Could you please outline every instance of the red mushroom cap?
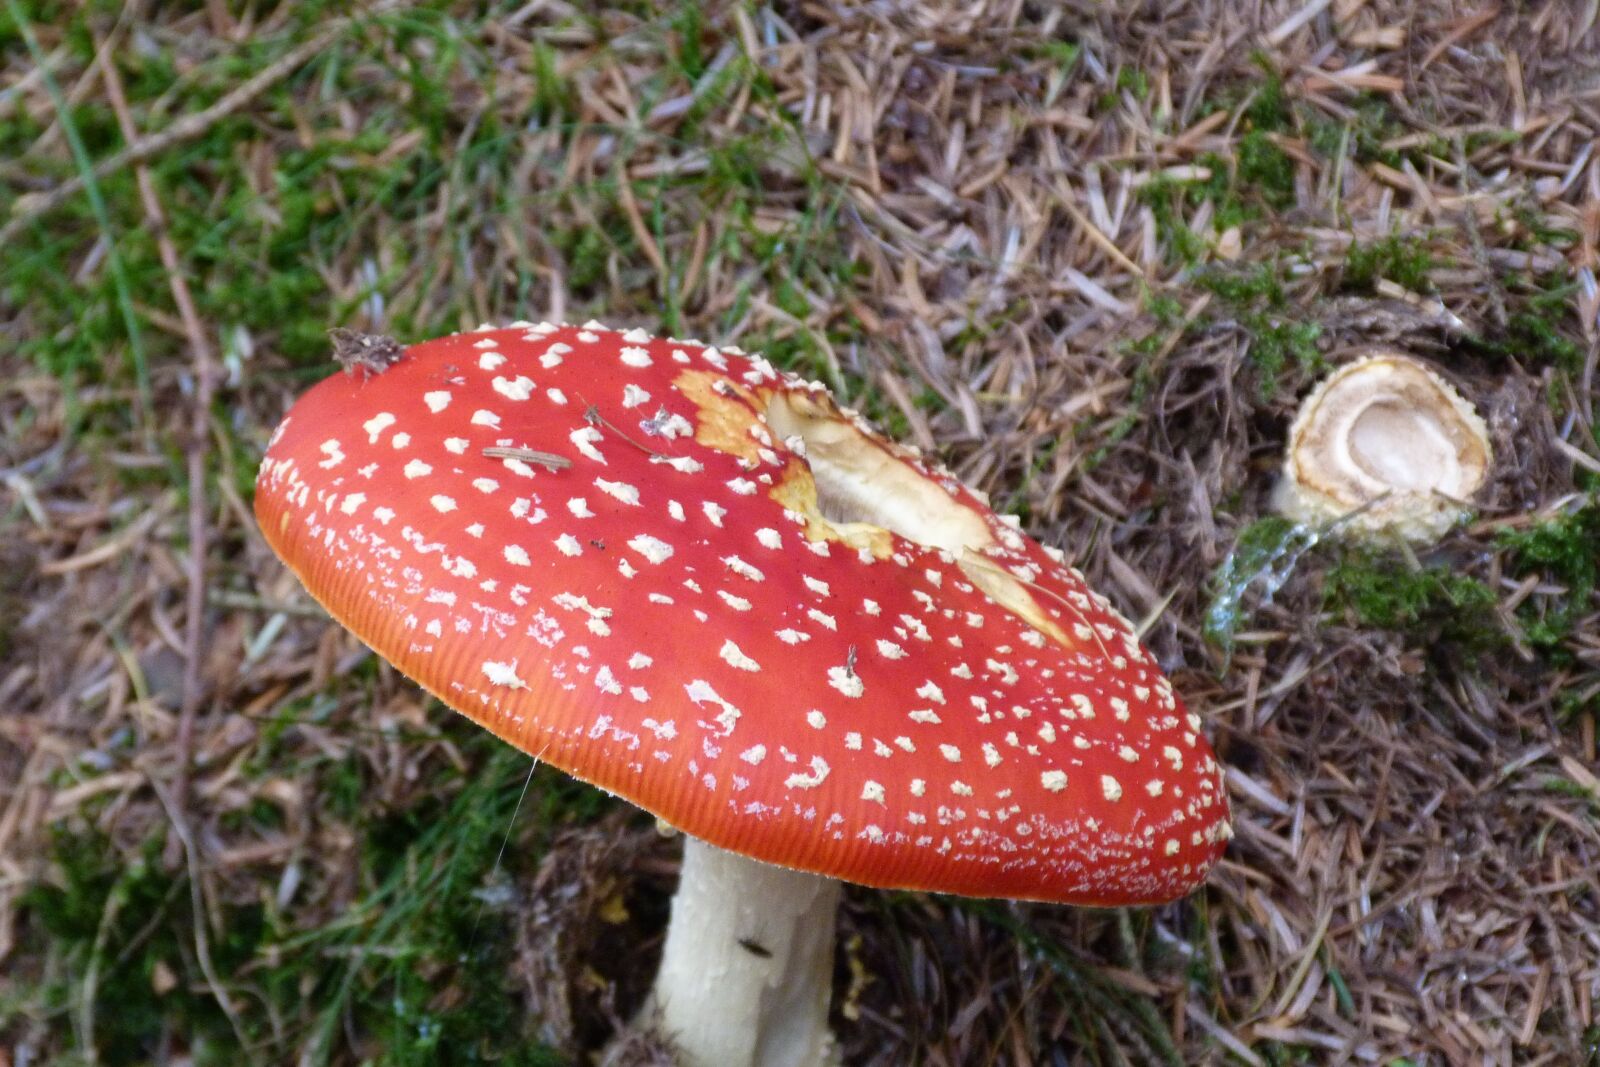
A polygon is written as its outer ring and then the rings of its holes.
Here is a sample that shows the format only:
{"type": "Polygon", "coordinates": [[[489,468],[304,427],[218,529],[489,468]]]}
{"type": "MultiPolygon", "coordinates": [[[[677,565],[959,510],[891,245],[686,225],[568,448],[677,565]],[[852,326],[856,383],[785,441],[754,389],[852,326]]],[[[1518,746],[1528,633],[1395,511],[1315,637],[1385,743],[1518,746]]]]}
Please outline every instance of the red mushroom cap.
{"type": "Polygon", "coordinates": [[[836,408],[825,390],[729,351],[590,326],[490,329],[417,344],[381,373],[332,376],[299,400],[273,437],[257,482],[256,513],[269,542],[336,618],[442,701],[529,753],[650,810],[691,835],[758,859],[870,885],[1102,905],[1172,900],[1200,883],[1230,837],[1222,773],[1199,729],[1123,618],[1077,574],[963,486],[836,408]]]}

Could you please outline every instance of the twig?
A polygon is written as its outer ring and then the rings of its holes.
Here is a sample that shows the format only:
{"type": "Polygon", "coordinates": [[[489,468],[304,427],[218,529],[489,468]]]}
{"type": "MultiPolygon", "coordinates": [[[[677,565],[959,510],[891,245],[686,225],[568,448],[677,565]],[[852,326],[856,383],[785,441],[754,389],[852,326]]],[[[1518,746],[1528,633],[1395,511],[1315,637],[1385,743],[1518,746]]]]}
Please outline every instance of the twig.
{"type": "MultiPolygon", "coordinates": [[[[185,444],[189,501],[188,530],[190,543],[185,628],[185,665],[176,743],[173,803],[180,812],[186,808],[194,725],[202,695],[201,667],[207,647],[204,623],[208,537],[206,506],[206,464],[215,376],[215,359],[188,286],[155,185],[146,166],[135,163],[135,174],[143,205],[191,350],[195,381],[188,440],[185,444]]],[[[113,57],[101,50],[100,72],[125,142],[135,144],[137,131],[113,57]]]]}
{"type": "Polygon", "coordinates": [[[669,290],[671,281],[666,264],[652,234],[645,222],[633,195],[630,177],[622,167],[617,184],[618,197],[633,232],[642,250],[657,272],[663,294],[669,290]]]}
{"type": "Polygon", "coordinates": [[[176,797],[170,797],[155,778],[151,777],[148,783],[165,810],[183,849],[188,877],[194,925],[194,947],[198,964],[215,999],[229,1021],[247,1063],[258,1062],[253,1054],[249,1032],[245,1027],[232,998],[223,984],[212,958],[206,926],[206,912],[198,851],[184,811],[177,803],[176,797]]]}
{"type": "Polygon", "coordinates": [[[1592,473],[1600,474],[1600,461],[1581,450],[1565,440],[1557,437],[1551,439],[1552,445],[1576,465],[1592,473]]]}
{"type": "Polygon", "coordinates": [[[1280,45],[1302,27],[1317,17],[1330,4],[1332,0],[1312,0],[1297,12],[1284,20],[1274,29],[1266,35],[1267,42],[1272,45],[1280,45]]]}
{"type": "Polygon", "coordinates": [[[539,464],[552,471],[558,471],[572,466],[571,460],[558,454],[525,448],[501,446],[487,446],[482,449],[482,455],[489,458],[512,459],[539,464]]]}
{"type": "Polygon", "coordinates": [[[115,919],[129,900],[128,885],[131,879],[126,871],[113,885],[105,900],[95,934],[79,994],[75,1020],[80,1046],[87,1051],[91,1062],[95,1061],[97,1047],[94,1040],[95,1014],[100,976],[115,919]]]}
{"type": "Polygon", "coordinates": [[[1072,202],[1072,191],[1069,187],[1058,191],[1058,201],[1084,233],[1088,237],[1110,257],[1136,278],[1144,278],[1147,272],[1131,259],[1072,202]]]}
{"type": "Polygon", "coordinates": [[[653,458],[667,459],[668,457],[633,439],[628,433],[601,414],[597,406],[589,403],[580,393],[579,399],[586,407],[583,420],[592,426],[602,426],[613,431],[628,443],[653,458]]]}
{"type": "MultiPolygon", "coordinates": [[[[128,134],[126,147],[96,164],[88,176],[95,180],[100,180],[129,166],[142,163],[178,144],[195,138],[250,103],[255,98],[321,52],[357,18],[379,12],[391,4],[382,3],[367,11],[333,21],[322,31],[288,52],[204,110],[180,117],[158,132],[137,140],[128,134]]],[[[50,191],[18,197],[12,208],[13,218],[0,228],[0,247],[7,245],[36,219],[58,208],[84,189],[87,180],[82,174],[67,179],[50,191]]]]}

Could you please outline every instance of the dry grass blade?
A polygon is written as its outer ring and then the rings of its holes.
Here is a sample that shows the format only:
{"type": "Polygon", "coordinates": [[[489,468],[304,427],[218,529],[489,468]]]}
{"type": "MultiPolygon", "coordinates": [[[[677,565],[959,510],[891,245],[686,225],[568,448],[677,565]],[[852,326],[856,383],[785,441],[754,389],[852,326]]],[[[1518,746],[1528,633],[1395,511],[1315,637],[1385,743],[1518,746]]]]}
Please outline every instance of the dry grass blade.
{"type": "MultiPolygon", "coordinates": [[[[185,659],[179,720],[177,729],[172,804],[181,812],[187,803],[194,725],[204,696],[203,663],[206,652],[206,591],[208,572],[207,471],[211,413],[216,375],[211,343],[198,313],[177,252],[170,235],[165,212],[148,169],[141,163],[133,164],[146,219],[154,235],[191,352],[195,385],[188,439],[185,446],[188,487],[188,536],[187,597],[184,641],[185,659]]],[[[124,139],[131,147],[139,137],[115,64],[105,60],[107,51],[101,47],[99,70],[124,139]]]]}

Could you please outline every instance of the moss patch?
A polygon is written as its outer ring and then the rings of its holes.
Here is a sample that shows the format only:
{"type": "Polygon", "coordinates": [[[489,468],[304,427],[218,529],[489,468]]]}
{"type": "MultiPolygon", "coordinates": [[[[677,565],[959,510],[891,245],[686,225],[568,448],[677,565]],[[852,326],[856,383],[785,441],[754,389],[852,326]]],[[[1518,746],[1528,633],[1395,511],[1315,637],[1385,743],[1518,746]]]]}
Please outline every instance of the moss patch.
{"type": "Polygon", "coordinates": [[[1349,291],[1371,292],[1379,279],[1386,279],[1414,292],[1423,293],[1431,290],[1427,272],[1435,266],[1435,261],[1418,238],[1392,235],[1374,242],[1352,244],[1346,259],[1341,287],[1349,291]]]}
{"type": "Polygon", "coordinates": [[[1544,580],[1559,585],[1563,591],[1550,597],[1528,597],[1518,608],[1518,619],[1532,645],[1552,650],[1573,633],[1575,624],[1591,610],[1591,600],[1600,570],[1600,503],[1592,500],[1571,513],[1527,529],[1503,534],[1499,542],[1510,551],[1510,567],[1518,576],[1540,574],[1544,580]]]}
{"type": "Polygon", "coordinates": [[[1247,355],[1256,372],[1258,393],[1269,397],[1278,391],[1284,372],[1293,367],[1309,374],[1318,373],[1326,367],[1316,343],[1322,331],[1317,323],[1301,321],[1295,317],[1279,276],[1279,265],[1273,261],[1242,272],[1218,267],[1199,272],[1196,282],[1217,296],[1252,338],[1247,355]]]}
{"type": "Polygon", "coordinates": [[[1440,564],[1414,568],[1392,553],[1362,547],[1350,549],[1326,574],[1323,587],[1326,608],[1343,614],[1352,624],[1400,633],[1429,646],[1440,641],[1482,648],[1504,642],[1506,636],[1491,623],[1497,598],[1493,590],[1480,581],[1440,564]]]}

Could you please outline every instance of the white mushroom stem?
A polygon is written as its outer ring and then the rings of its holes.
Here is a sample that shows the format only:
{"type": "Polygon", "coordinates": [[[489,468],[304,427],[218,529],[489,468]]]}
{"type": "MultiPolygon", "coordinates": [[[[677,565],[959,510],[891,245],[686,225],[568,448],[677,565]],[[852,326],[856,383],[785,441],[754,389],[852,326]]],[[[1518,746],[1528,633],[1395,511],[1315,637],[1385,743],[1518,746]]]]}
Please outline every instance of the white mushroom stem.
{"type": "Polygon", "coordinates": [[[840,892],[839,881],[751,860],[686,836],[681,878],[673,903],[663,959],[652,997],[660,1031],[680,1049],[680,1067],[817,1067],[838,1062],[828,1024],[835,918],[840,892]]]}

